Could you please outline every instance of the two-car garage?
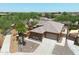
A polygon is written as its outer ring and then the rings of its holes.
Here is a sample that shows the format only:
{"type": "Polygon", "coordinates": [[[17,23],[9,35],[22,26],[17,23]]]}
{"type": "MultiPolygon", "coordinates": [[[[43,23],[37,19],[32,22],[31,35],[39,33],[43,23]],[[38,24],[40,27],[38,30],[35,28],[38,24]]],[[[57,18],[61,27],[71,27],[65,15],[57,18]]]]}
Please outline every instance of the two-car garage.
{"type": "Polygon", "coordinates": [[[32,32],[30,32],[29,38],[34,39],[32,40],[36,40],[42,42],[42,39],[45,38],[56,40],[58,39],[58,35],[53,33],[50,33],[46,32],[43,34],[32,32]]]}

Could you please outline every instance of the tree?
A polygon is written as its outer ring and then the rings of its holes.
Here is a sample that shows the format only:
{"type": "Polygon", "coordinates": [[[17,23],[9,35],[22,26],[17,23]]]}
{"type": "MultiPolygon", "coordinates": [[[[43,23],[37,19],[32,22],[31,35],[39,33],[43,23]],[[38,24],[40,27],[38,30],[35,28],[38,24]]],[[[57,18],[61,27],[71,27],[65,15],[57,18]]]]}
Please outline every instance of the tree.
{"type": "Polygon", "coordinates": [[[68,15],[68,13],[67,12],[63,12],[62,15],[68,15]]]}
{"type": "Polygon", "coordinates": [[[22,32],[22,33],[26,32],[27,28],[26,30],[25,24],[21,23],[17,23],[16,25],[16,29],[18,32],[22,32]]]}

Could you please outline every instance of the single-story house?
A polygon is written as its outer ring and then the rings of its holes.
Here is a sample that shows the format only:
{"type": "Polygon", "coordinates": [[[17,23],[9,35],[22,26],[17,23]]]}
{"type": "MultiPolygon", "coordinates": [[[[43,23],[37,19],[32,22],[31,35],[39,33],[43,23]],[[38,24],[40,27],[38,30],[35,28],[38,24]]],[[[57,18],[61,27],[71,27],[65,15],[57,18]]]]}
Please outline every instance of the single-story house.
{"type": "Polygon", "coordinates": [[[78,28],[77,30],[70,30],[69,35],[69,36],[74,37],[74,38],[78,36],[78,30],[79,32],[78,28]]]}
{"type": "Polygon", "coordinates": [[[30,30],[30,33],[29,38],[31,38],[35,40],[42,41],[42,39],[43,37],[51,39],[54,39],[58,41],[61,35],[62,30],[64,26],[64,24],[57,22],[51,20],[51,19],[46,18],[41,20],[40,20],[38,24],[36,25],[37,27],[32,30],[30,30]]]}

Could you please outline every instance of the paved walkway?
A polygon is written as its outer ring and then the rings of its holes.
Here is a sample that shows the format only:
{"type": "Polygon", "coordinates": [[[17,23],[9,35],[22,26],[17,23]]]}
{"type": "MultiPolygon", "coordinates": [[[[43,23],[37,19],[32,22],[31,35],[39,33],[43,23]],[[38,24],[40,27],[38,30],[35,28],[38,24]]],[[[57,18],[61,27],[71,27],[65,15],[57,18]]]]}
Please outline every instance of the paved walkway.
{"type": "Polygon", "coordinates": [[[1,53],[9,53],[10,51],[10,45],[11,39],[11,35],[6,35],[4,41],[1,49],[1,53]]]}
{"type": "Polygon", "coordinates": [[[18,52],[31,53],[33,53],[40,44],[35,43],[27,40],[25,40],[26,44],[23,46],[24,45],[19,45],[18,48],[18,52]]]}
{"type": "Polygon", "coordinates": [[[74,41],[68,40],[67,41],[68,45],[70,49],[74,52],[75,55],[79,55],[79,46],[75,45],[74,46],[74,41]]]}

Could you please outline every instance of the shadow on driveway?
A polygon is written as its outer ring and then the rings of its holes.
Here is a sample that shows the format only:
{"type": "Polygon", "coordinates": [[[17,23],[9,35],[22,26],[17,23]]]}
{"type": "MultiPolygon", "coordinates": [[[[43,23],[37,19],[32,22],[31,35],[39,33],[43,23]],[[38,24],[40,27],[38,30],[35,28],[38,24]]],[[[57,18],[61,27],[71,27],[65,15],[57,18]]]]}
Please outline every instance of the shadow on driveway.
{"type": "Polygon", "coordinates": [[[56,45],[52,53],[56,55],[74,55],[74,54],[70,49],[68,46],[62,46],[56,45]]]}

